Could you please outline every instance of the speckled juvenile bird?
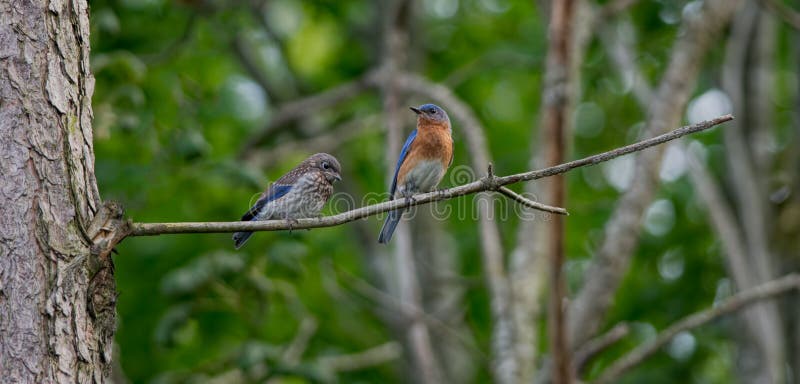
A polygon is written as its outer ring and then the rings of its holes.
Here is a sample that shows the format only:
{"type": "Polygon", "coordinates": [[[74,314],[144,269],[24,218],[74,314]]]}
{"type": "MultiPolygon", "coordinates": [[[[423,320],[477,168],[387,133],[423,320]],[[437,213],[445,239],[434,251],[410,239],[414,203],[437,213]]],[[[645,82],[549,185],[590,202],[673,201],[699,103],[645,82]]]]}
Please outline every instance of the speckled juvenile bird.
{"type": "MultiPolygon", "coordinates": [[[[432,191],[440,182],[453,160],[453,145],[451,124],[447,113],[441,108],[433,104],[426,104],[416,108],[410,107],[417,115],[417,128],[410,134],[402,148],[396,167],[390,192],[390,199],[401,197],[409,198],[414,194],[432,191]]],[[[402,216],[403,210],[390,211],[384,223],[379,236],[379,243],[389,243],[394,231],[402,216]]]]}
{"type": "MultiPolygon", "coordinates": [[[[333,182],[341,180],[341,166],[337,159],[328,153],[318,153],[309,157],[277,180],[265,190],[256,202],[241,219],[241,221],[258,221],[278,219],[293,220],[318,216],[320,212],[333,193],[333,182]]],[[[254,232],[236,232],[233,236],[235,248],[239,249],[249,238],[254,232]]]]}

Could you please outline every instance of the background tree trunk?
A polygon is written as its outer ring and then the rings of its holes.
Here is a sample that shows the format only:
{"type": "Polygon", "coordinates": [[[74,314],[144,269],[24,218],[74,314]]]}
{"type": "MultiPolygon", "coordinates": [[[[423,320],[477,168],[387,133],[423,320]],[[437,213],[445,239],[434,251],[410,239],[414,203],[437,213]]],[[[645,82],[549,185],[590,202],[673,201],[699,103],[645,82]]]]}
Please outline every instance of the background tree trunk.
{"type": "Polygon", "coordinates": [[[78,383],[105,382],[110,372],[115,316],[115,289],[108,247],[92,244],[99,233],[107,234],[106,222],[93,222],[101,205],[94,172],[91,98],[95,84],[89,66],[89,29],[88,7],[84,0],[5,2],[0,3],[0,122],[0,288],[0,373],[4,382],[35,383],[78,383]]]}

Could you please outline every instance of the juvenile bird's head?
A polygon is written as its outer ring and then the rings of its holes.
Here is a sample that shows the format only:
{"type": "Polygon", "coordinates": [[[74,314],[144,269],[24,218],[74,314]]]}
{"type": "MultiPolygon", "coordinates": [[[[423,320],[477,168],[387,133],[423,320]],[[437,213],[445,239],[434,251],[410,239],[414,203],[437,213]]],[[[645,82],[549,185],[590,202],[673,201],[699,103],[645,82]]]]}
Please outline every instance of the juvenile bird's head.
{"type": "Polygon", "coordinates": [[[418,115],[418,123],[425,123],[439,125],[446,125],[449,129],[450,122],[447,113],[441,108],[433,104],[425,104],[418,107],[411,107],[409,108],[418,115]]]}
{"type": "Polygon", "coordinates": [[[311,169],[315,169],[323,174],[328,182],[332,183],[341,180],[341,167],[339,161],[332,155],[325,153],[317,153],[308,158],[306,161],[311,169]]]}

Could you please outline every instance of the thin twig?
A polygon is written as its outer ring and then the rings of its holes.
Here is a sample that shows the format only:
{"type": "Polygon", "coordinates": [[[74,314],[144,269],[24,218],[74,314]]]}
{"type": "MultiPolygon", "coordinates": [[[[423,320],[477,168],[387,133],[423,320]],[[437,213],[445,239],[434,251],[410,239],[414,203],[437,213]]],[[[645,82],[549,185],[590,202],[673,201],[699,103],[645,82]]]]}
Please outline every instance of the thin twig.
{"type": "Polygon", "coordinates": [[[591,359],[601,352],[607,349],[627,336],[630,332],[630,326],[626,323],[616,324],[612,329],[601,335],[587,342],[574,353],[574,364],[576,373],[581,373],[591,359]]]}
{"type": "Polygon", "coordinates": [[[534,209],[556,214],[565,215],[569,215],[566,209],[559,207],[555,207],[536,202],[525,197],[521,195],[506,187],[499,187],[497,191],[502,194],[515,201],[527,207],[534,209]]]}
{"type": "Polygon", "coordinates": [[[639,346],[619,359],[601,374],[599,378],[594,381],[598,384],[616,382],[622,374],[654,354],[680,332],[686,331],[703,325],[721,316],[735,312],[753,304],[800,288],[800,274],[793,273],[770,281],[753,288],[741,291],[713,307],[690,315],[673,324],[658,334],[656,338],[639,346]]]}
{"type": "Polygon", "coordinates": [[[297,332],[294,338],[284,351],[282,357],[285,364],[290,365],[295,365],[300,363],[303,354],[307,348],[310,341],[318,327],[318,321],[312,316],[306,316],[301,321],[297,332]]]}
{"type": "MultiPolygon", "coordinates": [[[[308,229],[334,226],[397,209],[426,204],[436,201],[445,200],[489,190],[493,187],[482,179],[477,181],[447,189],[413,196],[413,199],[399,199],[362,207],[334,215],[320,218],[298,219],[295,223],[284,220],[274,220],[250,222],[187,222],[165,223],[131,223],[131,230],[129,236],[143,236],[184,233],[218,233],[244,231],[268,231],[308,229]]],[[[520,182],[534,180],[564,173],[576,168],[597,164],[673,140],[694,133],[703,131],[733,119],[733,115],[727,114],[714,119],[683,127],[661,135],[609,151],[543,169],[494,178],[494,186],[503,186],[520,182]]]]}

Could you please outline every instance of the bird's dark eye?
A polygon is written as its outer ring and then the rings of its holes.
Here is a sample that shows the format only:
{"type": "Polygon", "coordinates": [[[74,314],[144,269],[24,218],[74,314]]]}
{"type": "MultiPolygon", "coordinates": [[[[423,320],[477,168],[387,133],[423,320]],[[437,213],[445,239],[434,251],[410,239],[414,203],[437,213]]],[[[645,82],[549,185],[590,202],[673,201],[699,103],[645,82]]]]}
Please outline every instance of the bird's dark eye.
{"type": "Polygon", "coordinates": [[[329,163],[327,162],[322,162],[322,168],[326,170],[328,170],[330,167],[329,163]]]}

